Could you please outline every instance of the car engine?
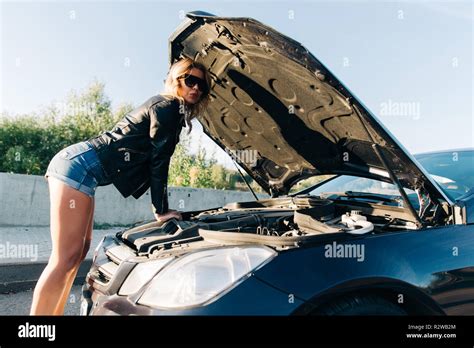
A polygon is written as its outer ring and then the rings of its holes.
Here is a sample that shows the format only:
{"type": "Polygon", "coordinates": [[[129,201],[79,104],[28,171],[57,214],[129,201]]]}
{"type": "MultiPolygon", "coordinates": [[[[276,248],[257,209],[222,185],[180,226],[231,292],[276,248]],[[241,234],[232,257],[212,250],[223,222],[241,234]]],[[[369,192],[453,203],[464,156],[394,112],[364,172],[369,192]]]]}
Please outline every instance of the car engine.
{"type": "Polygon", "coordinates": [[[277,198],[248,202],[231,203],[221,208],[185,213],[180,221],[173,219],[162,225],[155,221],[121,232],[118,235],[123,241],[134,248],[138,254],[149,254],[154,252],[192,246],[191,242],[202,241],[221,244],[232,243],[260,243],[281,248],[298,247],[305,243],[335,237],[335,234],[346,236],[416,228],[415,224],[407,220],[402,208],[390,206],[376,208],[368,203],[341,202],[336,200],[307,195],[303,196],[277,198]]]}

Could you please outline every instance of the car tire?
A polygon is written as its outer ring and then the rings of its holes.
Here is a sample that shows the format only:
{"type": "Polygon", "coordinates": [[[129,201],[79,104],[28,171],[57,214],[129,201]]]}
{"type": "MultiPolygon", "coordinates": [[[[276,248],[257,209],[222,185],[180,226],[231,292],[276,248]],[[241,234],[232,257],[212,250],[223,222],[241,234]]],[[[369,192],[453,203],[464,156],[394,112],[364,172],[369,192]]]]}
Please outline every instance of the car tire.
{"type": "Polygon", "coordinates": [[[315,314],[319,315],[340,316],[374,315],[401,316],[408,316],[407,312],[395,304],[390,302],[379,296],[366,295],[364,296],[355,296],[342,298],[324,307],[315,314]]]}

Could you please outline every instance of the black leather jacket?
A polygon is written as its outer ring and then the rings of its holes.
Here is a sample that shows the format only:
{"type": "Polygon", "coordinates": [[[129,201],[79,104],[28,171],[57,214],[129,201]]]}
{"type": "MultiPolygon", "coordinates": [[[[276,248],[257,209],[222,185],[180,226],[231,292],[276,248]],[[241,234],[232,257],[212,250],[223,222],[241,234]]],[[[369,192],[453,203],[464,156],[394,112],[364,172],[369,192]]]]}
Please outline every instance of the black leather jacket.
{"type": "Polygon", "coordinates": [[[181,110],[179,99],[168,99],[159,94],[150,98],[143,104],[126,115],[114,126],[113,130],[105,132],[88,140],[95,149],[108,179],[117,188],[124,197],[132,196],[138,199],[151,186],[151,197],[154,213],[164,213],[168,211],[167,184],[170,159],[179,140],[179,136],[184,123],[184,114],[181,110]]]}

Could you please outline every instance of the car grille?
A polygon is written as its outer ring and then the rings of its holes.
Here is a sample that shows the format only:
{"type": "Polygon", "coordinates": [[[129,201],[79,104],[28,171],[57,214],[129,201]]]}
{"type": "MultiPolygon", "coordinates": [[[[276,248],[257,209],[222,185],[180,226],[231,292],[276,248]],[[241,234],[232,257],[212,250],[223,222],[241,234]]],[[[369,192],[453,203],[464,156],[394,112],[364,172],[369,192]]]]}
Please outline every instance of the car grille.
{"type": "Polygon", "coordinates": [[[97,250],[97,253],[93,260],[93,264],[88,276],[88,283],[102,292],[107,292],[111,291],[113,287],[113,283],[121,284],[128,272],[132,267],[134,263],[126,262],[127,259],[137,256],[132,249],[125,245],[114,236],[106,236],[104,240],[97,250]]]}

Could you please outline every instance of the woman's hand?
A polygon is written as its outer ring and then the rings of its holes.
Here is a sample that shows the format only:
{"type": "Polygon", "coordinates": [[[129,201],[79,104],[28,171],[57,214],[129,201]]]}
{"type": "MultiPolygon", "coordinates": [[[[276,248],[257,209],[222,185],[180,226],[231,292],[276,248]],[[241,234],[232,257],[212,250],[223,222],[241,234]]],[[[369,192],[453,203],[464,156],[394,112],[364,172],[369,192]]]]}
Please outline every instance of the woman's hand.
{"type": "Polygon", "coordinates": [[[179,220],[182,220],[182,217],[180,212],[178,211],[169,209],[166,213],[162,214],[154,214],[155,217],[157,221],[163,223],[173,218],[175,218],[179,220]]]}

